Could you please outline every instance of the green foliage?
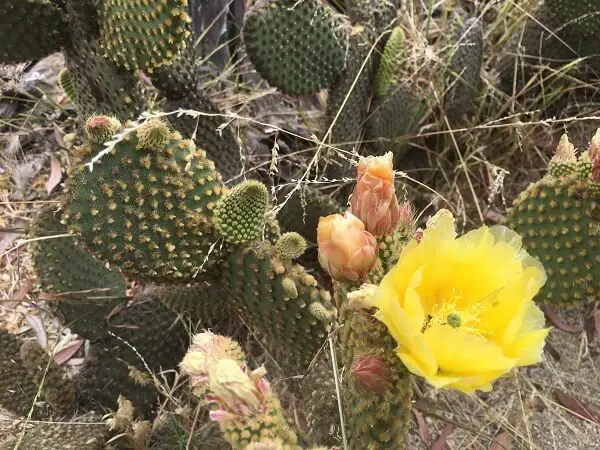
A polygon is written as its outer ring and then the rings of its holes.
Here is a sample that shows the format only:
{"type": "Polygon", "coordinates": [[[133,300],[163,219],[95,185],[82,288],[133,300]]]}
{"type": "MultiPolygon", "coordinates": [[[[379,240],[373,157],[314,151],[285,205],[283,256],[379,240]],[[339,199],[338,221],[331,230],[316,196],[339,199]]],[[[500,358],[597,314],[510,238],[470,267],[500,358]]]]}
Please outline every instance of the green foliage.
{"type": "Polygon", "coordinates": [[[266,186],[258,181],[248,180],[236,186],[221,198],[214,211],[214,221],[219,233],[228,242],[235,244],[242,244],[256,239],[260,237],[264,228],[269,196],[266,186]]]}
{"type": "Polygon", "coordinates": [[[125,274],[138,278],[157,282],[178,280],[196,274],[201,267],[218,259],[213,255],[207,262],[206,257],[217,237],[213,234],[210,222],[212,211],[221,194],[220,176],[214,169],[214,164],[206,158],[205,152],[196,148],[192,141],[182,139],[178,133],[166,131],[163,122],[150,121],[131,131],[108,152],[99,144],[88,144],[90,154],[94,155],[88,165],[78,168],[70,179],[66,217],[72,231],[81,234],[88,247],[100,258],[116,265],[125,274]]]}
{"type": "Polygon", "coordinates": [[[593,188],[594,184],[591,180],[591,166],[588,153],[584,152],[577,160],[571,162],[563,161],[541,180],[530,185],[515,201],[513,207],[509,212],[508,225],[523,237],[523,245],[531,254],[540,260],[546,269],[548,280],[538,296],[538,301],[561,304],[597,300],[600,296],[600,240],[600,192],[593,188]],[[556,177],[556,173],[565,175],[556,177]]]}
{"type": "Polygon", "coordinates": [[[163,0],[159,2],[151,2],[143,0],[104,0],[102,13],[101,38],[102,46],[107,56],[117,64],[129,70],[149,70],[169,63],[185,46],[185,41],[189,34],[186,24],[191,20],[187,14],[187,0],[163,0]]]}
{"type": "Polygon", "coordinates": [[[23,62],[41,58],[49,54],[60,50],[65,41],[65,28],[64,17],[60,9],[48,0],[4,0],[0,5],[0,62],[9,63],[23,62]]]}
{"type": "Polygon", "coordinates": [[[332,8],[317,0],[308,0],[300,2],[293,0],[274,0],[257,5],[247,13],[243,34],[248,53],[256,68],[269,83],[286,93],[297,94],[316,92],[333,84],[344,68],[348,39],[348,27],[342,17],[334,12],[332,8]]]}
{"type": "Polygon", "coordinates": [[[63,369],[34,341],[25,341],[20,348],[20,354],[22,363],[29,373],[35,383],[39,388],[43,397],[54,410],[60,413],[67,414],[71,413],[74,409],[75,405],[75,389],[72,381],[67,379],[63,369]]]}

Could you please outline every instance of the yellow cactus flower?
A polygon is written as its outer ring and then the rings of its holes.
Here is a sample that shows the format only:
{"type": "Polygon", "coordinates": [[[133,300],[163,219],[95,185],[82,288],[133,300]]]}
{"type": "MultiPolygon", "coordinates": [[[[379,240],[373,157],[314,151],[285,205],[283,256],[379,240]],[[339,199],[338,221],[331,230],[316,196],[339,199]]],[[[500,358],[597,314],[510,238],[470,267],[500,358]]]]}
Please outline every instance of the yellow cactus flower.
{"type": "Polygon", "coordinates": [[[449,387],[465,392],[491,389],[493,381],[515,367],[534,364],[541,361],[545,339],[549,332],[542,312],[532,301],[546,280],[546,274],[540,262],[521,249],[521,237],[504,226],[478,228],[458,238],[450,211],[442,210],[430,220],[420,240],[413,239],[402,252],[398,263],[384,278],[372,297],[373,304],[378,308],[376,317],[386,325],[391,335],[398,342],[397,354],[409,371],[424,378],[436,388],[449,387]]]}

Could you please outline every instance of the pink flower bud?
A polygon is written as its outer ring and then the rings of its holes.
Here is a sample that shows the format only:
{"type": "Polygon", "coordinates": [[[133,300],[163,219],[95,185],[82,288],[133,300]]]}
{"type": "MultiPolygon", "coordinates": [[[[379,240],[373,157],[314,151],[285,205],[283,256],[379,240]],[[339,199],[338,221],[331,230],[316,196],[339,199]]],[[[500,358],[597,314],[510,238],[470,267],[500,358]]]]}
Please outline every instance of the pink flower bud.
{"type": "Polygon", "coordinates": [[[595,158],[593,161],[592,170],[591,175],[592,181],[600,183],[600,152],[595,158]]]}
{"type": "Polygon", "coordinates": [[[337,214],[320,218],[317,232],[318,256],[320,264],[330,275],[334,279],[340,281],[358,281],[365,278],[376,262],[378,244],[374,236],[365,229],[365,225],[356,217],[349,212],[344,216],[337,214]]]}
{"type": "Polygon", "coordinates": [[[378,237],[392,233],[396,229],[399,219],[399,206],[395,191],[393,167],[393,156],[391,152],[383,156],[375,157],[371,156],[361,158],[357,170],[357,184],[351,198],[351,212],[362,221],[369,232],[378,237]]]}
{"type": "Polygon", "coordinates": [[[383,357],[374,355],[363,355],[356,360],[352,366],[352,375],[359,386],[366,391],[371,391],[381,395],[388,387],[391,382],[391,376],[383,357]]]}

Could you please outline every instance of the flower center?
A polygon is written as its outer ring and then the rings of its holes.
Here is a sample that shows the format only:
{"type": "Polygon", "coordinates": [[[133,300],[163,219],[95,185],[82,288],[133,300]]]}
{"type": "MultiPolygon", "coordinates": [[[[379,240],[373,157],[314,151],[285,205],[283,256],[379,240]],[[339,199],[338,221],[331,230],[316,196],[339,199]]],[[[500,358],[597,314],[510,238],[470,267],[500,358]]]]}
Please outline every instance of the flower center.
{"type": "Polygon", "coordinates": [[[449,326],[453,328],[460,328],[465,331],[474,334],[481,335],[487,332],[480,327],[480,322],[479,317],[482,311],[483,307],[481,303],[460,302],[462,306],[458,307],[458,300],[461,300],[460,295],[454,295],[449,299],[443,299],[434,305],[430,312],[426,317],[421,332],[425,333],[429,328],[437,326],[449,326]]]}

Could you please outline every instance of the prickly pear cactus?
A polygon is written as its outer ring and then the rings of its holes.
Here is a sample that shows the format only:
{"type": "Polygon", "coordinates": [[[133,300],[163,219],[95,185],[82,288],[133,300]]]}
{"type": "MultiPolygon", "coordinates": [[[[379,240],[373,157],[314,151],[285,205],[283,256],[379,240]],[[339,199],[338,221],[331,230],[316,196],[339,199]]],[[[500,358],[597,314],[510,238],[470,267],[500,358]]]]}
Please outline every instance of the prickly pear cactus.
{"type": "Polygon", "coordinates": [[[308,0],[300,2],[293,0],[260,1],[248,12],[243,31],[244,39],[249,56],[257,69],[269,83],[286,93],[301,94],[316,92],[334,83],[344,67],[348,41],[348,26],[342,16],[335,13],[333,9],[324,3],[317,0],[308,0]]]}
{"type": "Polygon", "coordinates": [[[23,61],[38,59],[52,53],[60,50],[65,41],[65,18],[59,7],[49,0],[4,0],[0,6],[0,61],[8,63],[25,62],[23,61]]]}
{"type": "Polygon", "coordinates": [[[539,301],[562,304],[597,300],[600,296],[600,196],[598,189],[598,181],[593,180],[591,153],[596,159],[598,133],[591,142],[589,150],[577,156],[573,147],[566,136],[564,136],[550,165],[549,173],[539,181],[532,184],[519,195],[509,212],[508,225],[522,236],[524,247],[533,255],[539,258],[545,267],[548,275],[548,280],[537,298],[539,301]]]}
{"type": "Polygon", "coordinates": [[[190,33],[187,29],[187,24],[191,21],[187,13],[186,0],[166,0],[159,2],[150,2],[142,0],[105,0],[102,4],[103,9],[101,15],[101,42],[107,56],[117,64],[129,70],[150,70],[169,63],[185,46],[186,40],[190,33]]]}
{"type": "MultiPolygon", "coordinates": [[[[109,151],[100,143],[88,141],[81,151],[90,155],[88,162],[74,173],[68,186],[66,220],[73,232],[81,234],[84,241],[97,256],[116,265],[122,272],[135,278],[158,282],[178,280],[195,275],[201,268],[218,260],[217,256],[207,257],[218,237],[214,235],[211,223],[212,211],[220,197],[222,188],[220,176],[203,150],[197,149],[192,141],[182,139],[180,135],[172,131],[165,122],[153,119],[127,132],[109,151]]],[[[103,127],[111,118],[98,117],[88,122],[88,127],[103,127]]]]}

